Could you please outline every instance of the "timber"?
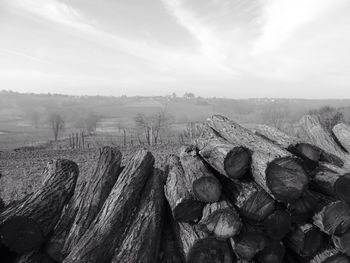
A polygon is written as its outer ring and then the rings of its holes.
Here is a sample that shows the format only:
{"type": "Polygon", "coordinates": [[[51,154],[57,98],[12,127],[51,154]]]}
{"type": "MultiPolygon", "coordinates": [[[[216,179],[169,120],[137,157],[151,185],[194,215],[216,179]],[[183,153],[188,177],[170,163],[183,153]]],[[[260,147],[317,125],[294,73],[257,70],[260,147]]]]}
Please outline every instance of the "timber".
{"type": "Polygon", "coordinates": [[[161,171],[155,168],[153,175],[148,181],[143,192],[137,214],[119,248],[115,252],[115,254],[111,263],[153,263],[158,258],[161,236],[161,230],[163,226],[164,204],[163,176],[161,171]]]}
{"type": "Polygon", "coordinates": [[[286,236],[285,243],[293,252],[302,257],[310,257],[320,249],[322,245],[323,241],[323,236],[321,232],[313,225],[309,223],[302,224],[298,224],[294,225],[292,231],[286,236]]]}
{"type": "Polygon", "coordinates": [[[69,160],[59,159],[48,163],[44,173],[44,181],[42,187],[37,191],[27,196],[21,201],[7,207],[0,212],[0,225],[6,225],[11,227],[6,229],[2,226],[0,234],[5,245],[19,253],[23,253],[38,247],[54,228],[58,221],[63,208],[69,201],[73,194],[79,171],[77,164],[69,160]],[[12,244],[4,242],[4,240],[11,241],[12,244]],[[31,229],[34,231],[27,231],[31,229]],[[22,242],[16,242],[20,240],[22,242]]]}
{"type": "Polygon", "coordinates": [[[332,130],[334,135],[337,139],[337,140],[345,150],[349,153],[350,153],[350,129],[349,125],[343,123],[339,123],[334,126],[332,130]]]}
{"type": "Polygon", "coordinates": [[[320,148],[326,152],[335,156],[339,159],[337,161],[335,158],[333,164],[336,165],[342,166],[346,165],[348,168],[348,164],[345,163],[349,157],[347,153],[339,146],[329,132],[326,132],[322,126],[319,120],[316,116],[312,115],[306,115],[295,125],[294,129],[296,134],[298,138],[301,138],[306,141],[320,148]]]}
{"type": "Polygon", "coordinates": [[[199,224],[202,230],[218,238],[222,239],[226,239],[235,236],[239,231],[241,227],[241,221],[240,217],[235,208],[230,206],[227,201],[223,200],[222,201],[206,205],[203,210],[203,216],[199,224]]]}
{"type": "Polygon", "coordinates": [[[256,182],[268,193],[274,198],[279,201],[288,202],[299,198],[308,186],[308,178],[301,164],[292,154],[269,141],[255,134],[251,131],[224,117],[219,115],[214,115],[213,117],[209,118],[207,122],[209,126],[229,142],[239,145],[248,149],[252,152],[252,174],[256,182]]]}
{"type": "Polygon", "coordinates": [[[185,177],[187,181],[191,186],[191,194],[199,200],[206,203],[210,203],[217,202],[221,195],[221,185],[218,180],[201,159],[197,154],[197,149],[192,145],[190,146],[182,147],[180,154],[180,161],[183,168],[185,177]]]}
{"type": "Polygon", "coordinates": [[[282,263],[285,255],[285,247],[283,244],[283,243],[276,241],[271,241],[273,242],[268,242],[268,245],[266,246],[265,247],[261,253],[259,253],[259,258],[262,263],[282,263]]]}
{"type": "Polygon", "coordinates": [[[153,170],[154,158],[152,154],[145,150],[138,150],[135,154],[128,162],[122,172],[119,176],[109,195],[97,216],[88,229],[75,246],[63,262],[66,263],[80,262],[78,263],[109,262],[112,258],[115,250],[119,245],[123,233],[130,222],[130,218],[133,213],[133,208],[139,202],[140,194],[153,170]]]}
{"type": "Polygon", "coordinates": [[[310,263],[350,263],[350,258],[345,255],[341,253],[337,250],[331,247],[327,248],[326,248],[317,253],[310,261],[310,263]]]}
{"type": "Polygon", "coordinates": [[[349,230],[344,233],[339,235],[334,235],[332,238],[334,244],[337,249],[347,255],[350,256],[350,230],[349,230]]]}
{"type": "Polygon", "coordinates": [[[204,129],[201,137],[196,140],[196,145],[199,151],[199,153],[202,157],[207,163],[221,174],[231,179],[237,179],[241,178],[247,174],[250,170],[251,158],[251,154],[249,150],[241,146],[229,143],[218,135],[216,135],[212,129],[205,124],[204,129]]]}
{"type": "Polygon", "coordinates": [[[226,198],[236,207],[242,217],[255,221],[263,221],[275,208],[275,203],[273,199],[258,185],[254,182],[240,181],[233,181],[224,176],[217,175],[223,187],[223,193],[226,198]]]}
{"type": "Polygon", "coordinates": [[[186,222],[192,222],[196,221],[200,219],[202,215],[202,210],[204,206],[204,203],[196,199],[191,193],[191,187],[190,183],[186,180],[185,173],[181,164],[179,157],[173,155],[169,157],[169,161],[168,175],[165,187],[165,195],[172,211],[174,218],[179,221],[186,222]]]}
{"type": "Polygon", "coordinates": [[[288,211],[280,209],[277,209],[268,216],[263,222],[266,235],[270,238],[274,240],[282,240],[290,230],[291,228],[291,223],[292,221],[290,213],[288,211]]]}
{"type": "Polygon", "coordinates": [[[312,180],[311,185],[313,188],[320,192],[334,197],[344,201],[350,203],[350,173],[346,170],[333,165],[323,163],[315,170],[317,171],[312,180]]]}
{"type": "Polygon", "coordinates": [[[102,207],[118,177],[121,169],[120,167],[122,156],[120,152],[114,148],[109,147],[105,147],[100,151],[100,155],[97,164],[93,173],[89,180],[80,191],[76,191],[68,207],[63,213],[46,247],[46,251],[51,257],[57,261],[62,261],[70,252],[88,228],[102,207]]]}
{"type": "Polygon", "coordinates": [[[247,260],[251,260],[260,252],[264,249],[266,245],[266,241],[267,241],[263,234],[259,232],[255,232],[247,231],[249,232],[244,232],[239,235],[236,239],[231,239],[231,243],[235,253],[236,253],[238,257],[247,260]]]}

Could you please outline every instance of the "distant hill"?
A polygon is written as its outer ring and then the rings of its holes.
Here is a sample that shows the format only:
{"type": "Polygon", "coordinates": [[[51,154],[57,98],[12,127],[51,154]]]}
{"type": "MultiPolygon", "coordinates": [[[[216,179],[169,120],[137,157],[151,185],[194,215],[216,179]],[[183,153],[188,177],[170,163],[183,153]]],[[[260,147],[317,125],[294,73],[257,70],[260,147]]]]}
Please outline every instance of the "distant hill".
{"type": "Polygon", "coordinates": [[[54,94],[23,94],[15,92],[0,91],[0,130],[24,129],[33,125],[33,120],[36,119],[40,125],[45,125],[48,114],[53,112],[61,114],[69,127],[73,127],[79,121],[79,117],[87,113],[92,113],[105,120],[113,120],[114,123],[120,122],[125,126],[132,126],[134,122],[134,117],[140,113],[147,115],[153,114],[161,110],[172,116],[173,123],[184,123],[202,121],[207,117],[213,114],[223,114],[242,123],[270,123],[277,120],[294,121],[298,119],[310,110],[319,108],[323,106],[329,106],[337,108],[344,112],[346,117],[350,119],[350,99],[338,100],[325,100],[291,99],[275,99],[271,98],[257,99],[249,99],[203,98],[198,97],[190,98],[168,96],[146,97],[133,97],[73,96],[54,94]]]}

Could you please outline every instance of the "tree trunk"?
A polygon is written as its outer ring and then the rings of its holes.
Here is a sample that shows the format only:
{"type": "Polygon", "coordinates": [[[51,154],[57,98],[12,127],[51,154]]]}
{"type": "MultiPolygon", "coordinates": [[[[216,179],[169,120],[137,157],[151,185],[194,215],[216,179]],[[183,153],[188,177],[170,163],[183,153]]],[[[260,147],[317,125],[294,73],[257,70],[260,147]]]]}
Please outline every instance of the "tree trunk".
{"type": "Polygon", "coordinates": [[[318,252],[310,261],[310,263],[348,263],[350,262],[350,258],[349,258],[345,255],[342,254],[337,250],[331,247],[318,252]]]}
{"type": "Polygon", "coordinates": [[[338,123],[340,124],[335,125],[332,130],[334,135],[343,148],[349,153],[350,151],[350,129],[349,125],[342,123],[338,123]]]}
{"type": "Polygon", "coordinates": [[[45,171],[43,186],[34,193],[29,195],[19,202],[5,208],[0,214],[0,224],[4,226],[0,229],[3,244],[9,247],[10,249],[19,253],[27,252],[33,249],[38,248],[53,229],[59,219],[62,210],[65,204],[68,203],[73,194],[79,171],[78,166],[74,162],[67,160],[50,161],[45,171]],[[33,231],[26,231],[31,228],[33,231]]]}
{"type": "Polygon", "coordinates": [[[324,130],[317,117],[312,115],[306,115],[296,124],[294,128],[295,130],[295,134],[300,138],[320,148],[326,152],[336,156],[340,159],[339,165],[341,166],[345,165],[349,168],[349,164],[344,164],[349,157],[348,154],[343,151],[341,147],[337,145],[337,144],[330,134],[324,130]]]}
{"type": "Polygon", "coordinates": [[[133,211],[133,207],[139,202],[141,192],[148,178],[152,172],[154,162],[154,158],[151,153],[145,150],[140,150],[129,160],[112,189],[109,195],[97,216],[88,229],[63,262],[68,263],[78,262],[81,263],[107,263],[112,259],[114,251],[119,245],[122,235],[130,221],[130,217],[133,211]]]}
{"type": "Polygon", "coordinates": [[[118,177],[121,170],[120,166],[122,158],[122,154],[117,149],[109,147],[104,147],[101,151],[96,167],[89,181],[85,182],[84,188],[76,192],[68,206],[64,211],[46,247],[46,251],[51,257],[57,261],[63,261],[64,259],[76,245],[101,209],[110,192],[118,177]]]}
{"type": "Polygon", "coordinates": [[[197,200],[195,198],[191,193],[191,186],[185,176],[184,171],[180,162],[180,158],[174,155],[171,155],[168,160],[168,168],[169,170],[167,180],[165,187],[165,195],[168,201],[174,217],[177,221],[187,222],[191,222],[196,221],[202,216],[202,210],[204,206],[204,203],[197,200]]]}
{"type": "Polygon", "coordinates": [[[123,244],[116,250],[113,260],[110,263],[154,263],[158,257],[162,226],[163,226],[164,206],[164,199],[163,176],[160,170],[156,169],[151,177],[148,181],[143,192],[140,202],[141,202],[134,220],[121,243],[123,244]]]}
{"type": "Polygon", "coordinates": [[[346,202],[350,203],[350,173],[343,169],[329,164],[322,164],[316,169],[316,173],[312,179],[311,186],[315,189],[323,193],[340,199],[346,202]]]}
{"type": "Polygon", "coordinates": [[[285,243],[293,252],[302,257],[309,257],[318,251],[323,243],[323,236],[321,232],[313,225],[308,223],[303,223],[305,224],[300,224],[294,225],[292,230],[285,239],[285,243]]]}
{"type": "Polygon", "coordinates": [[[216,115],[208,119],[208,125],[229,142],[246,148],[252,151],[252,173],[255,180],[260,186],[274,198],[279,201],[288,202],[299,198],[308,186],[308,178],[299,160],[295,158],[292,154],[267,140],[257,135],[228,119],[218,115],[216,115]]]}
{"type": "Polygon", "coordinates": [[[212,237],[208,237],[207,234],[200,230],[197,225],[191,225],[187,223],[177,223],[175,230],[176,236],[179,241],[180,245],[180,249],[184,259],[189,263],[213,262],[224,263],[233,263],[233,256],[231,252],[230,248],[227,242],[218,240],[212,237]]]}
{"type": "Polygon", "coordinates": [[[191,194],[199,200],[203,202],[210,203],[217,202],[221,195],[221,185],[219,181],[212,173],[203,162],[197,154],[195,146],[189,146],[185,147],[182,147],[180,155],[180,161],[182,165],[184,172],[185,177],[190,186],[191,194]]]}
{"type": "Polygon", "coordinates": [[[265,219],[275,208],[275,203],[273,199],[258,185],[254,182],[233,181],[221,175],[217,175],[223,187],[223,193],[226,198],[237,208],[241,216],[251,220],[257,221],[261,221],[265,219]]]}
{"type": "Polygon", "coordinates": [[[221,174],[226,176],[232,179],[238,179],[242,177],[247,174],[250,170],[251,158],[251,154],[248,149],[244,148],[239,145],[230,144],[222,138],[214,134],[214,133],[209,127],[205,126],[203,129],[203,133],[201,137],[196,140],[196,144],[199,150],[199,153],[206,162],[221,174]]]}
{"type": "Polygon", "coordinates": [[[203,217],[199,223],[200,229],[206,232],[211,235],[216,237],[220,239],[225,239],[230,238],[236,235],[239,231],[241,227],[241,221],[240,217],[235,208],[229,206],[229,205],[224,199],[222,201],[206,205],[203,210],[203,217]]]}

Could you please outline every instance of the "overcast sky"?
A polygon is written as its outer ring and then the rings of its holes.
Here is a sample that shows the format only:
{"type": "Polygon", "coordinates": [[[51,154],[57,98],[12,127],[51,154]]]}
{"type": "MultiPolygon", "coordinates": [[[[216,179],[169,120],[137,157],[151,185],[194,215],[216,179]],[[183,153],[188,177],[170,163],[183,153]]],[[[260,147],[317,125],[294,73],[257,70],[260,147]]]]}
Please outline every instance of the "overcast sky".
{"type": "Polygon", "coordinates": [[[9,89],[22,92],[100,95],[164,95],[174,92],[181,96],[184,92],[193,92],[197,95],[236,98],[259,97],[340,98],[350,98],[350,0],[97,0],[0,0],[0,89],[9,89]]]}

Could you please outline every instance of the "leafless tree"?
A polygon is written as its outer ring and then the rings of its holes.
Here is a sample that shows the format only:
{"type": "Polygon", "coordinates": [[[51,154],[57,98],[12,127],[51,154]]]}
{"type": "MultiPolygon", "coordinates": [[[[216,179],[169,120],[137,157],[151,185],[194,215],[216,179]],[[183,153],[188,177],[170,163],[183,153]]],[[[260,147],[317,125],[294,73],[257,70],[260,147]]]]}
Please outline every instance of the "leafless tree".
{"type": "Polygon", "coordinates": [[[63,119],[59,114],[55,113],[54,113],[49,116],[49,120],[52,130],[54,134],[54,140],[57,141],[59,133],[60,132],[64,130],[64,127],[65,123],[63,119]]]}

